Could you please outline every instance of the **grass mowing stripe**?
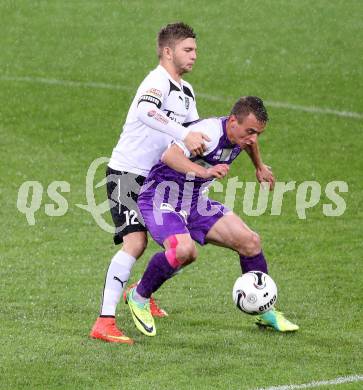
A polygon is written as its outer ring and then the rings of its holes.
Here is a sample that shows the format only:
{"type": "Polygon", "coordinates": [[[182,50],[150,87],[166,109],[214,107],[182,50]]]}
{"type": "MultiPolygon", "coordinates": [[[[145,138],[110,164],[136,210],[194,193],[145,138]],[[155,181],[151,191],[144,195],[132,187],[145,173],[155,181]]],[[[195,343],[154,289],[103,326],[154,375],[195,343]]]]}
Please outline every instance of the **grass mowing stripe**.
{"type": "MultiPolygon", "coordinates": [[[[0,76],[0,80],[8,81],[29,82],[42,83],[52,85],[58,85],[70,87],[79,87],[116,90],[133,91],[134,88],[118,84],[111,84],[99,82],[82,82],[76,81],[55,79],[51,78],[23,76],[7,76],[0,76]]],[[[265,103],[272,107],[305,112],[324,115],[326,114],[357,119],[363,119],[363,113],[344,111],[339,111],[334,109],[299,105],[283,102],[272,101],[266,100],[265,103]]],[[[208,100],[215,101],[219,101],[234,100],[231,98],[211,95],[203,93],[198,93],[198,97],[208,100]]]]}
{"type": "Polygon", "coordinates": [[[333,385],[337,385],[347,383],[362,382],[363,380],[363,375],[353,375],[351,376],[343,377],[339,377],[331,380],[321,381],[315,381],[308,383],[304,384],[290,385],[285,385],[263,388],[255,389],[258,390],[292,390],[299,389],[312,388],[322,386],[333,385]]]}

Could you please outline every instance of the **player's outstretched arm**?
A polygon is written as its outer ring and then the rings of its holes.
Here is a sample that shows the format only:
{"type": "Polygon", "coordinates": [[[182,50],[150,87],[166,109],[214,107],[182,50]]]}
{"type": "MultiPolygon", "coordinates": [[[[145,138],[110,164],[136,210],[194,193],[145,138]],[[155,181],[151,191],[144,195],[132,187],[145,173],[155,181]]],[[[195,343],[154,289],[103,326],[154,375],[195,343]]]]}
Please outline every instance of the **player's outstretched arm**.
{"type": "Polygon", "coordinates": [[[245,148],[251,160],[255,167],[256,171],[256,177],[259,183],[268,183],[270,190],[274,189],[275,182],[275,178],[273,173],[271,167],[263,163],[260,152],[259,147],[257,142],[245,148]]]}
{"type": "Polygon", "coordinates": [[[189,173],[205,179],[214,178],[222,178],[228,173],[229,167],[227,164],[219,164],[210,168],[205,168],[193,162],[186,157],[182,149],[178,145],[174,144],[167,149],[162,156],[161,161],[176,171],[185,174],[189,173]]]}
{"type": "Polygon", "coordinates": [[[202,155],[205,150],[205,142],[210,140],[208,136],[200,132],[191,131],[187,128],[172,120],[161,110],[153,103],[143,101],[138,104],[137,113],[138,119],[143,123],[153,129],[168,134],[176,140],[183,141],[193,156],[198,155],[202,155]]]}
{"type": "Polygon", "coordinates": [[[190,130],[169,118],[163,111],[158,108],[155,104],[143,101],[138,104],[137,112],[137,116],[140,121],[149,127],[153,129],[167,134],[177,140],[183,141],[187,136],[190,130]]]}

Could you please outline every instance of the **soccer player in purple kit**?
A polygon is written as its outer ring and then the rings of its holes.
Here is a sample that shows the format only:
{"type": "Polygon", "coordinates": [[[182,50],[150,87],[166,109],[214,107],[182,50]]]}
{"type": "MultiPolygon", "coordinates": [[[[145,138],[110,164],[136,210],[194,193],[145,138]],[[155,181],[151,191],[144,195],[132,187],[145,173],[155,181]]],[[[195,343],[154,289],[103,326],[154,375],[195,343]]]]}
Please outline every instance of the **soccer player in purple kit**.
{"type": "MultiPolygon", "coordinates": [[[[211,140],[206,143],[207,148],[202,156],[193,157],[182,142],[176,140],[164,153],[160,161],[151,170],[140,192],[138,204],[147,228],[154,240],[166,249],[152,257],[138,285],[128,291],[127,300],[136,327],[145,335],[153,337],[156,333],[155,322],[150,312],[149,301],[151,295],[156,291],[181,268],[197,259],[196,241],[202,245],[209,243],[229,248],[238,253],[242,272],[243,273],[253,270],[268,273],[267,263],[261,248],[259,236],[244,223],[241,218],[229,210],[222,204],[203,195],[204,191],[215,178],[223,178],[228,172],[229,166],[242,151],[255,143],[264,130],[269,117],[261,99],[253,96],[239,98],[228,117],[202,119],[191,126],[193,131],[204,128],[211,140]]],[[[269,327],[281,332],[295,331],[300,328],[286,319],[282,313],[274,309],[256,317],[256,323],[261,326],[269,327]]]]}

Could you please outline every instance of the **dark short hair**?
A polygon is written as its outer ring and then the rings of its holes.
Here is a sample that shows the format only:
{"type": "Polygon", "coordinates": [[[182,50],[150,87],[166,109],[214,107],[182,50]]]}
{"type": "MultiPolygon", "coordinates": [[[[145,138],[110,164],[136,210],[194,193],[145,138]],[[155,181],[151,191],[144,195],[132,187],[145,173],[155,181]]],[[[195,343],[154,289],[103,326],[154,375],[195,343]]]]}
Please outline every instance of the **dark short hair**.
{"type": "Polygon", "coordinates": [[[159,31],[157,39],[157,47],[158,57],[160,58],[162,54],[163,47],[173,47],[177,41],[189,38],[196,38],[196,34],[190,26],[182,22],[177,22],[175,23],[169,24],[164,27],[159,31]]]}
{"type": "Polygon", "coordinates": [[[245,96],[240,98],[235,104],[232,109],[231,114],[236,116],[239,123],[241,123],[244,119],[247,116],[251,113],[254,114],[257,120],[262,123],[266,123],[269,120],[267,111],[261,98],[254,96],[245,96]]]}

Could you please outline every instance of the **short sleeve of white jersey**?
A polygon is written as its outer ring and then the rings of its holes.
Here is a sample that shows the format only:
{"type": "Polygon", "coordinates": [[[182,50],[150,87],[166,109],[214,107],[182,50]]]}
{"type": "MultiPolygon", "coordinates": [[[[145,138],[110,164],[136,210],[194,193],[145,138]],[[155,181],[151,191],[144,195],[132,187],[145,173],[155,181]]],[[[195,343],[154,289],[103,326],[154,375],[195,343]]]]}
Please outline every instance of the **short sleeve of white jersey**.
{"type": "Polygon", "coordinates": [[[191,154],[185,145],[182,141],[177,141],[175,140],[171,142],[168,148],[169,148],[174,144],[178,146],[183,152],[186,157],[188,158],[192,155],[191,154]]]}
{"type": "MultiPolygon", "coordinates": [[[[206,148],[205,152],[202,154],[205,156],[212,152],[216,148],[223,133],[223,130],[221,120],[218,118],[210,118],[204,119],[187,127],[191,131],[196,131],[201,132],[207,135],[210,139],[210,141],[205,142],[206,148]]],[[[173,141],[169,146],[169,147],[173,144],[178,145],[183,151],[185,156],[189,158],[191,157],[191,154],[185,145],[182,141],[173,141]]]]}
{"type": "Polygon", "coordinates": [[[210,139],[210,141],[205,141],[206,149],[205,151],[202,156],[206,156],[216,148],[223,133],[222,123],[219,118],[208,118],[191,125],[188,128],[192,131],[198,131],[203,133],[207,135],[210,139]]]}

